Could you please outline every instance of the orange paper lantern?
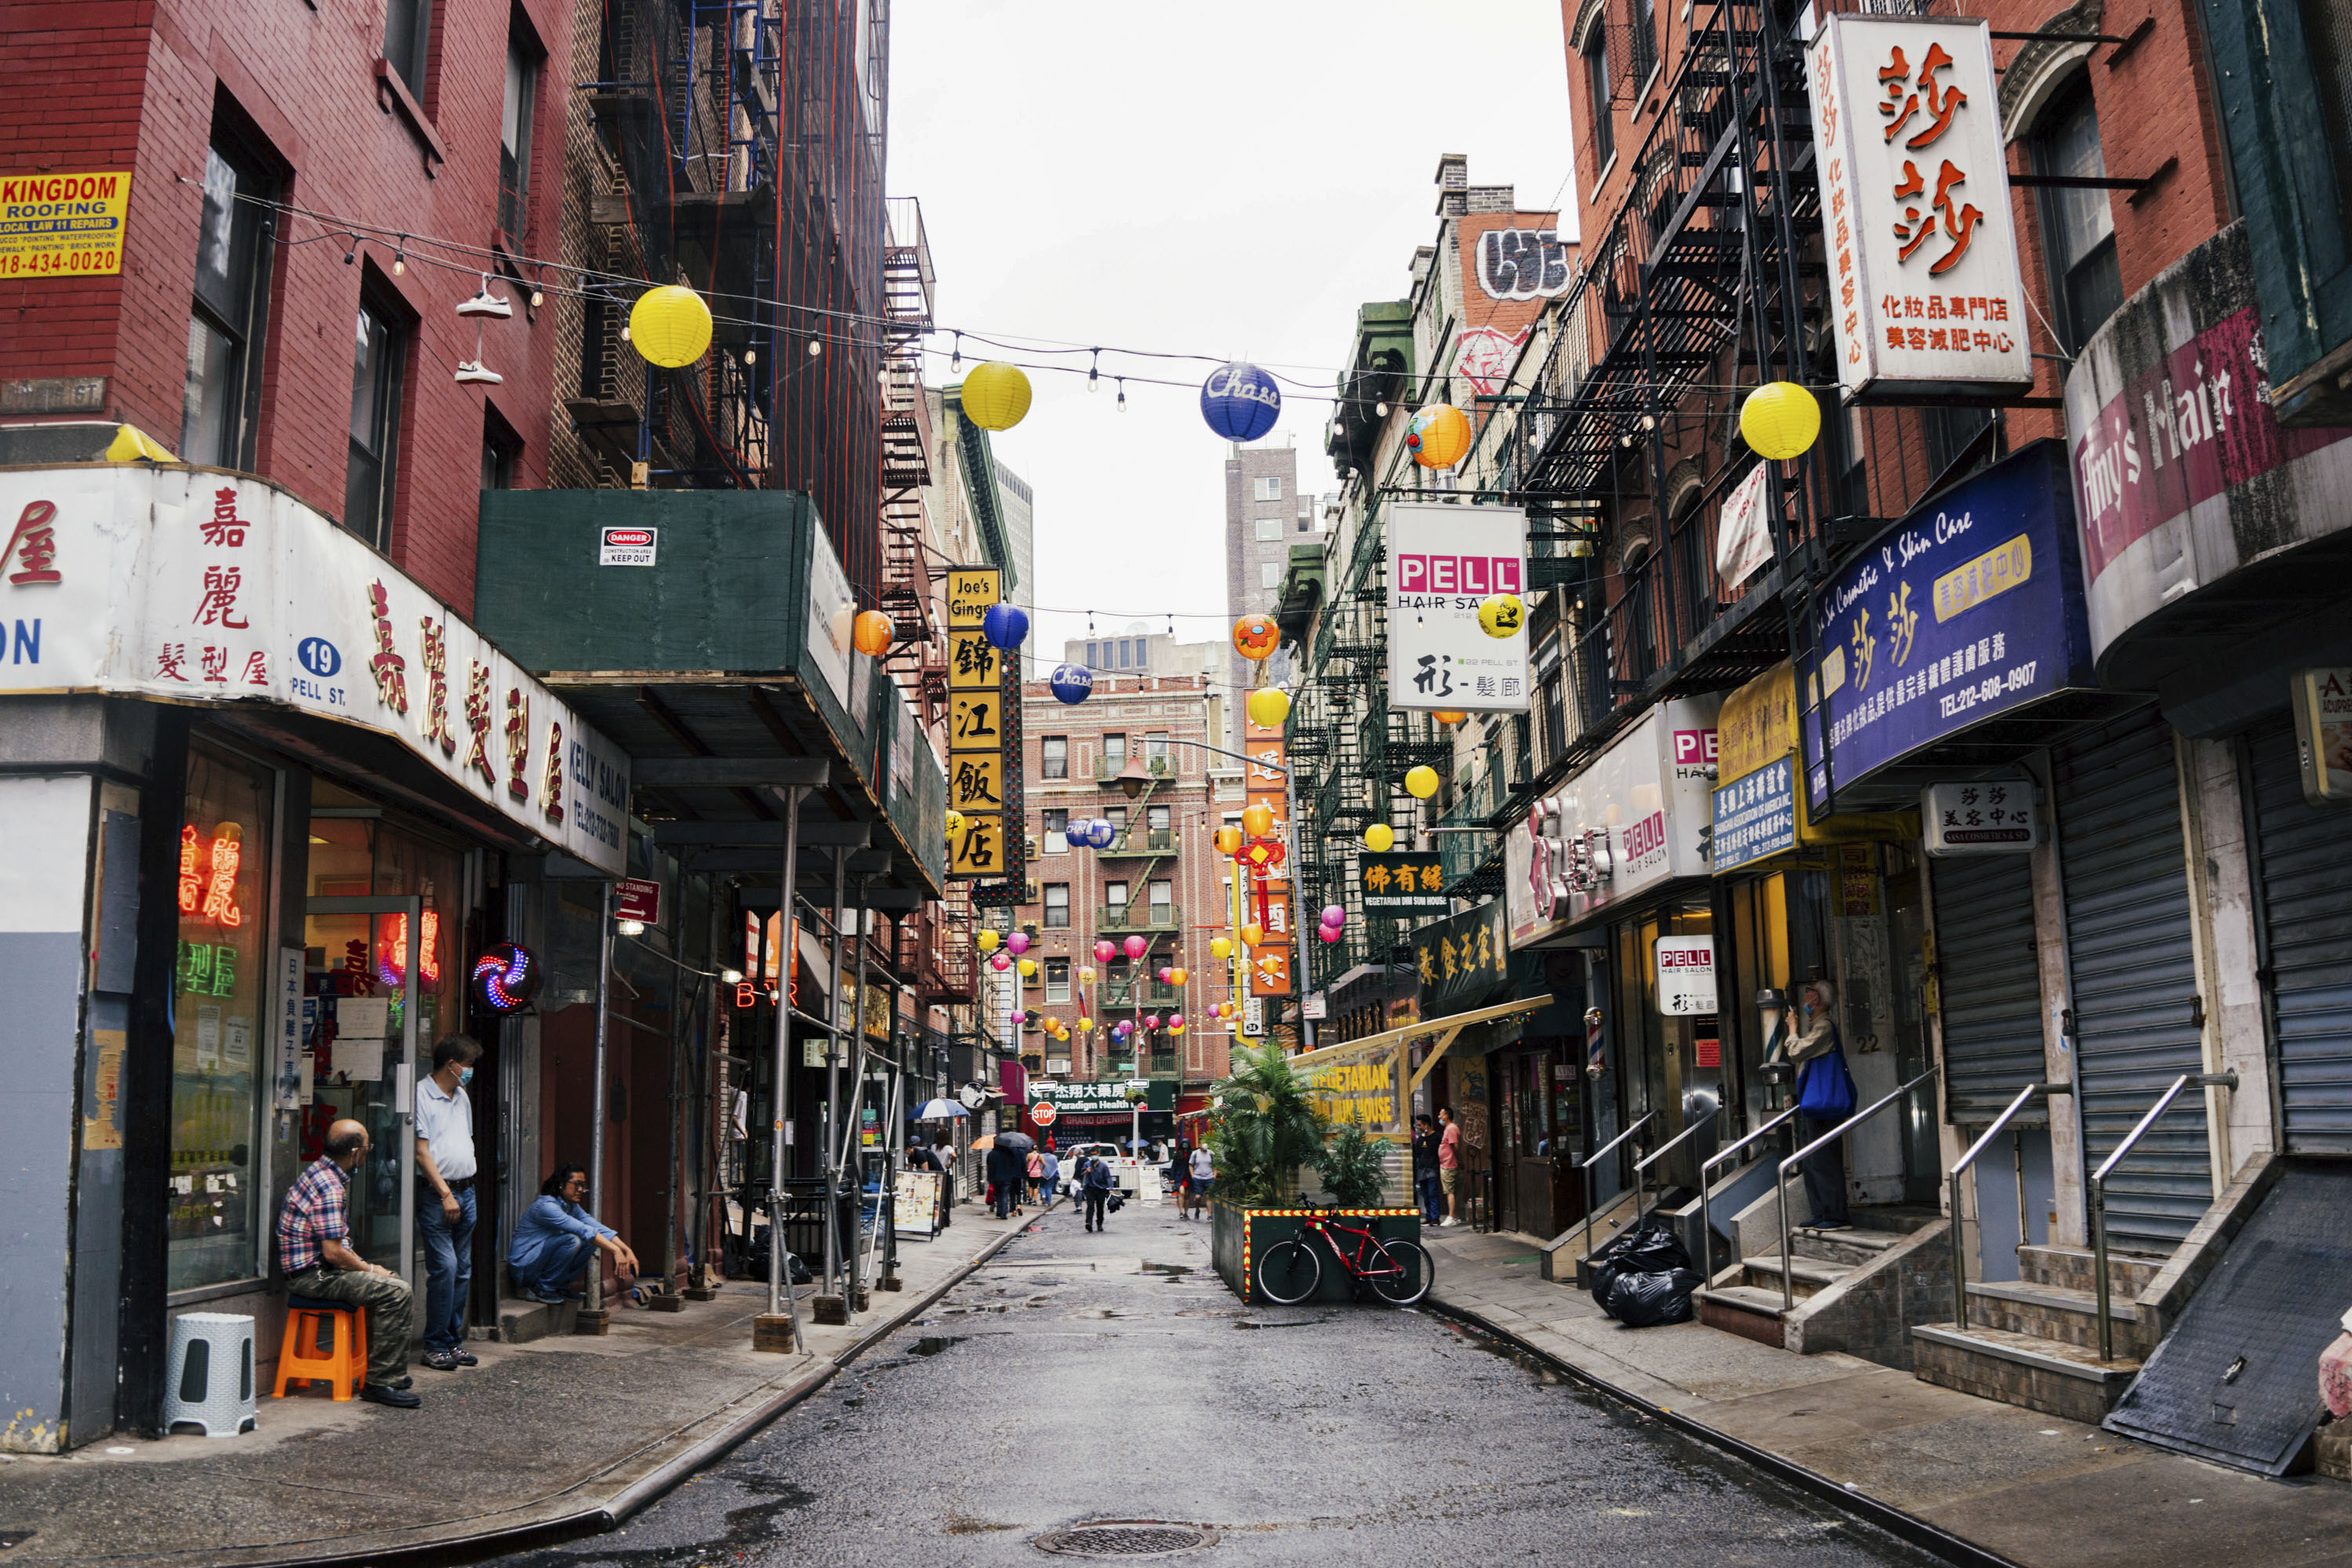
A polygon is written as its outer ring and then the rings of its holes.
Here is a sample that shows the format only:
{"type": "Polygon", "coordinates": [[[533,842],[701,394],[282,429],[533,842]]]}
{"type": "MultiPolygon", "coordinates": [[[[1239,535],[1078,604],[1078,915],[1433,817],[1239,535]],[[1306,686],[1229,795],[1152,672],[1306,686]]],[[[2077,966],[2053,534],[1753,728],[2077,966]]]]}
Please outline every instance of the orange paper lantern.
{"type": "Polygon", "coordinates": [[[1242,815],[1243,830],[1252,837],[1265,837],[1273,828],[1274,817],[1270,808],[1262,804],[1253,804],[1246,806],[1242,815]]]}
{"type": "Polygon", "coordinates": [[[853,633],[853,643],[858,652],[878,658],[887,652],[895,637],[895,626],[889,617],[877,610],[861,612],[855,619],[853,633]]]}
{"type": "Polygon", "coordinates": [[[1234,645],[1244,657],[1255,661],[1268,658],[1279,647],[1281,631],[1269,617],[1261,615],[1245,616],[1235,623],[1233,635],[1234,645]]]}

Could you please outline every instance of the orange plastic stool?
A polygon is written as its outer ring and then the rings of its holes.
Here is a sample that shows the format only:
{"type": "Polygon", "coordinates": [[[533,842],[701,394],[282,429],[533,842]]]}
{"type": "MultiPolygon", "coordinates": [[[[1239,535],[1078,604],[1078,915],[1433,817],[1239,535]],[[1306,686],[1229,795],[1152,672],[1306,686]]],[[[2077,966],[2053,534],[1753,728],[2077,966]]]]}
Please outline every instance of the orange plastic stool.
{"type": "Polygon", "coordinates": [[[297,1296],[289,1297],[286,1332],[278,1353],[275,1397],[286,1397],[289,1383],[307,1384],[317,1380],[328,1383],[335,1402],[348,1402],[363,1384],[368,1362],[366,1309],[357,1304],[297,1296]],[[314,1350],[323,1322],[330,1348],[322,1353],[314,1350]]]}

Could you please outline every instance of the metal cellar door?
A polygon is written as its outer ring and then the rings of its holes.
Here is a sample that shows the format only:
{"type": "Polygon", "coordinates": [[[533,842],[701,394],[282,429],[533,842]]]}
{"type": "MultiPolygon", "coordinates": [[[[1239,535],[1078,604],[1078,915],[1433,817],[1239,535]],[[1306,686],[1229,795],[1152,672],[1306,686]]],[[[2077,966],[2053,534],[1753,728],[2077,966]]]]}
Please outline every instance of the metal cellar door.
{"type": "Polygon", "coordinates": [[[2285,1151],[2291,1153],[2352,1153],[2352,861],[2344,844],[2352,813],[2309,805],[2302,792],[2295,735],[2290,723],[2256,733],[2249,742],[2256,868],[2252,879],[2261,906],[2261,967],[2276,1058],[2285,1151]]]}
{"type": "MultiPolygon", "coordinates": [[[[2177,1077],[2203,1070],[2173,731],[2149,707],[2053,751],[2053,775],[2086,1171],[2101,1163],[2177,1077]]],[[[2129,1250],[2169,1254],[2211,1203],[2210,1155],[2201,1100],[2185,1096],[2112,1176],[2105,1190],[2110,1244],[2129,1250]]]]}

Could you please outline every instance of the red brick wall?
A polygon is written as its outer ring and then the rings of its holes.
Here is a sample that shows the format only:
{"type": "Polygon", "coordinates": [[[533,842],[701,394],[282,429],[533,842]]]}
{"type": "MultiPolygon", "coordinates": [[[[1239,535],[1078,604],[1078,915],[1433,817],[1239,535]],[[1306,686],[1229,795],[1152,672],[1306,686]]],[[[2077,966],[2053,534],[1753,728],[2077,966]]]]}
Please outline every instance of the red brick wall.
{"type": "MultiPolygon", "coordinates": [[[[568,13],[551,0],[438,0],[426,104],[448,160],[427,178],[419,144],[400,116],[379,108],[374,72],[383,9],[268,0],[102,0],[98,5],[0,0],[0,173],[132,169],[123,273],[114,279],[0,280],[0,377],[108,374],[110,411],[176,450],[201,194],[200,182],[217,92],[243,113],[287,174],[282,200],[323,213],[478,247],[494,240],[505,54],[510,14],[519,3],[551,53],[536,101],[530,251],[551,252],[569,82],[568,13]]],[[[360,254],[416,320],[405,384],[391,552],[396,564],[464,612],[471,612],[484,404],[524,438],[516,484],[543,485],[555,348],[553,310],[527,310],[528,289],[507,285],[514,319],[482,322],[482,358],[506,378],[499,387],[457,386],[453,367],[476,353],[475,324],[451,312],[478,285],[480,262],[452,271],[427,261],[455,259],[419,241],[403,278],[391,277],[394,244],[365,241],[360,254]]],[[[352,365],[352,330],[367,266],[343,264],[347,242],[308,217],[285,217],[275,250],[255,468],[331,517],[342,514],[352,365]]]]}

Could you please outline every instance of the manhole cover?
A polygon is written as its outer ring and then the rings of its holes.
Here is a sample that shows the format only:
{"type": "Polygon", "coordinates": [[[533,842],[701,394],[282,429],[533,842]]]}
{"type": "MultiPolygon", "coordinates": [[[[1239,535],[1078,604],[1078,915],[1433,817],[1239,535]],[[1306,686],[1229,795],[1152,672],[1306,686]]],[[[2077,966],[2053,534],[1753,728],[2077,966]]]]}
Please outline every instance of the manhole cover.
{"type": "Polygon", "coordinates": [[[1033,1543],[1045,1552],[1066,1555],[1105,1557],[1142,1557],[1170,1555],[1214,1543],[1214,1534],[1200,1527],[1154,1521],[1102,1521],[1051,1531],[1035,1539],[1033,1543]]]}

